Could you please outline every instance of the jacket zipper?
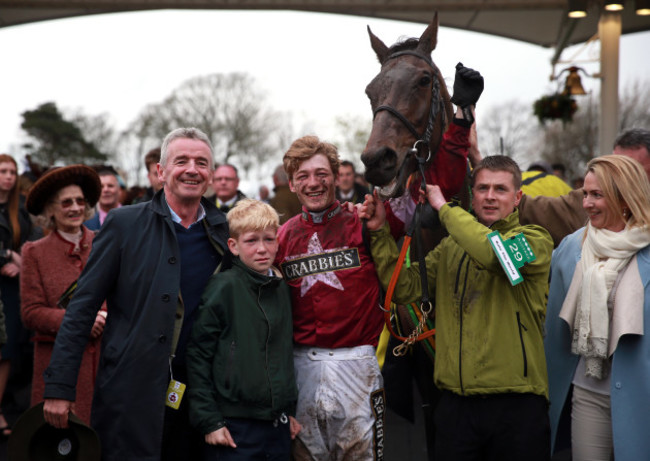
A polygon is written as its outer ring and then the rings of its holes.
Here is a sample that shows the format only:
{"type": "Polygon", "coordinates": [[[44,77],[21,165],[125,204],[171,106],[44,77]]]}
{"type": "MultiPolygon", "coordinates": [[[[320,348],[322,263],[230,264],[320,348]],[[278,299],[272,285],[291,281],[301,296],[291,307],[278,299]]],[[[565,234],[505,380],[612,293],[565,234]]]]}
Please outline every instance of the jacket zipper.
{"type": "Polygon", "coordinates": [[[258,289],[258,305],[266,320],[268,325],[268,331],[266,340],[265,355],[266,374],[269,388],[270,392],[271,406],[272,409],[275,409],[275,402],[273,389],[270,374],[268,353],[269,349],[269,342],[271,331],[271,324],[269,319],[261,303],[262,288],[267,283],[263,283],[258,289]]]}
{"type": "MultiPolygon", "coordinates": [[[[459,355],[458,360],[459,382],[461,390],[461,395],[464,395],[464,389],[462,375],[462,345],[463,323],[463,303],[466,289],[469,265],[469,259],[466,264],[465,275],[463,282],[463,286],[459,304],[459,355]]],[[[460,275],[463,262],[467,256],[467,253],[464,253],[460,260],[456,277],[456,283],[455,292],[458,293],[460,275]]]]}
{"type": "Polygon", "coordinates": [[[521,345],[523,357],[523,376],[527,378],[527,358],[526,351],[523,338],[523,333],[522,329],[527,331],[527,328],[521,323],[520,314],[518,311],[516,314],[518,326],[521,345]]]}

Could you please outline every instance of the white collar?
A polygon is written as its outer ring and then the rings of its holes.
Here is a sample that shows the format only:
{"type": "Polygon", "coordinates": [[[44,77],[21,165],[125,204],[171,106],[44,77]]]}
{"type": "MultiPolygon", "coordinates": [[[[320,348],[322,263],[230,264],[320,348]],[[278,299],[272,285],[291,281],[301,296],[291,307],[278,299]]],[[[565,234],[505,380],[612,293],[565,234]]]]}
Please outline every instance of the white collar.
{"type": "MultiPolygon", "coordinates": [[[[199,203],[199,207],[197,213],[197,218],[188,227],[188,229],[195,224],[203,219],[206,215],[205,209],[201,203],[199,203]]],[[[177,214],[169,205],[165,199],[167,206],[170,211],[172,221],[179,224],[182,224],[182,220],[177,214]]]]}

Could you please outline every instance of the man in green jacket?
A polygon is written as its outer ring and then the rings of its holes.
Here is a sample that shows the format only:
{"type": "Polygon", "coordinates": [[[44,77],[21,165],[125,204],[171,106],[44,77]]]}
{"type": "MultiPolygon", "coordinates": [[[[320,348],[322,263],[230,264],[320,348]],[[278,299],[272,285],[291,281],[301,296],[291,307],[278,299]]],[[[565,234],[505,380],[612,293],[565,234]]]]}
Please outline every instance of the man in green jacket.
{"type": "MultiPolygon", "coordinates": [[[[473,171],[473,192],[472,207],[476,216],[446,202],[438,186],[427,186],[426,198],[439,215],[450,236],[425,257],[430,298],[435,298],[436,342],[437,347],[434,382],[444,393],[435,411],[436,438],[435,445],[436,460],[548,460],[550,456],[548,412],[548,389],[542,330],[544,324],[550,262],[553,245],[549,232],[538,226],[521,226],[515,208],[521,198],[521,171],[513,160],[504,156],[491,156],[482,160],[473,171]],[[504,241],[522,232],[536,258],[520,268],[523,281],[513,286],[488,238],[492,231],[498,231],[504,241]]],[[[386,225],[383,207],[376,203],[375,211],[368,221],[372,254],[382,284],[387,287],[396,263],[398,251],[386,225]]],[[[393,298],[394,302],[404,304],[416,301],[422,291],[418,263],[402,269],[393,298]]]]}

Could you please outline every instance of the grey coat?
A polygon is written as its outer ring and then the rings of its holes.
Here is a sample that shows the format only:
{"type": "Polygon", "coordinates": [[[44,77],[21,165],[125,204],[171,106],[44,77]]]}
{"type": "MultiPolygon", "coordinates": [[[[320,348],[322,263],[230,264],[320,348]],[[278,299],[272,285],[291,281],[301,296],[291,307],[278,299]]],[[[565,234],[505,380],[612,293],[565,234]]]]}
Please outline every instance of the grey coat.
{"type": "MultiPolygon", "coordinates": [[[[91,421],[101,440],[103,461],[160,460],[166,391],[169,383],[169,358],[173,340],[180,282],[180,253],[172,220],[161,190],[150,202],[119,208],[111,211],[96,238],[87,264],[79,279],[78,288],[68,307],[56,341],[49,368],[44,373],[46,398],[59,398],[74,401],[77,375],[83,351],[98,310],[106,298],[108,315],[103,337],[100,362],[97,376],[91,421]]],[[[206,200],[202,199],[206,214],[205,222],[209,237],[220,253],[226,255],[221,267],[229,265],[227,246],[228,229],[225,216],[206,200]]]]}

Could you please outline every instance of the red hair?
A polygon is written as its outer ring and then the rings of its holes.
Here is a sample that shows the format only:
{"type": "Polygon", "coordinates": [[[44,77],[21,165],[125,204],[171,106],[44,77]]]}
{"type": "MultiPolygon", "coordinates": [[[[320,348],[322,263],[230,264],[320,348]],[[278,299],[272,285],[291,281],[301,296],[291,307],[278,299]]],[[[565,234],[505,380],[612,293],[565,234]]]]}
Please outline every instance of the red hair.
{"type": "Polygon", "coordinates": [[[21,236],[21,232],[18,215],[19,201],[19,187],[17,175],[17,163],[14,158],[6,154],[0,154],[0,163],[13,163],[16,169],[16,180],[12,188],[9,193],[7,204],[8,215],[13,235],[13,245],[16,250],[20,247],[21,236]]]}

